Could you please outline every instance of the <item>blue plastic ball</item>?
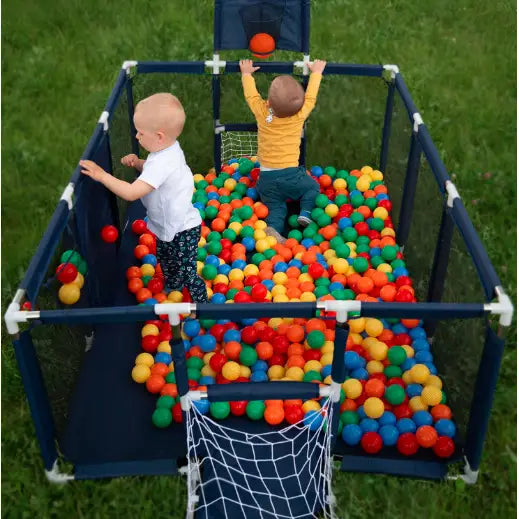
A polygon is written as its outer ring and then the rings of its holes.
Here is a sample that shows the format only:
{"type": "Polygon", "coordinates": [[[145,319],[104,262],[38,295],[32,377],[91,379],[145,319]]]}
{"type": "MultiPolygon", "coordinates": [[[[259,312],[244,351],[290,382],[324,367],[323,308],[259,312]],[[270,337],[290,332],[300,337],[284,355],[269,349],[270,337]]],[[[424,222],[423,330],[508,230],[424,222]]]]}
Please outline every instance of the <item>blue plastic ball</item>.
{"type": "Polygon", "coordinates": [[[231,265],[233,269],[238,269],[243,270],[247,265],[246,261],[238,259],[239,260],[234,260],[231,265]]]}
{"type": "Polygon", "coordinates": [[[149,298],[144,301],[144,304],[149,306],[153,306],[159,303],[158,302],[155,298],[149,298]]]}
{"type": "Polygon", "coordinates": [[[303,265],[302,261],[297,259],[293,259],[288,262],[289,267],[295,267],[299,269],[301,269],[303,265]]]}
{"type": "Polygon", "coordinates": [[[215,378],[210,376],[201,376],[198,382],[201,385],[207,385],[214,384],[215,382],[215,378]]]}
{"type": "Polygon", "coordinates": [[[268,365],[266,361],[259,359],[251,366],[251,370],[252,372],[261,371],[266,372],[268,369],[268,365]]]}
{"type": "Polygon", "coordinates": [[[244,237],[242,241],[242,244],[245,248],[247,252],[250,252],[254,250],[255,248],[255,241],[253,237],[244,237]]]}
{"type": "Polygon", "coordinates": [[[286,272],[286,271],[288,268],[288,264],[280,261],[275,264],[273,270],[275,273],[278,272],[286,272]]]}
{"type": "Polygon", "coordinates": [[[323,366],[320,373],[322,374],[320,375],[324,378],[331,374],[332,366],[333,365],[329,364],[324,366],[323,366]]]}
{"type": "Polygon", "coordinates": [[[417,427],[419,427],[425,425],[432,425],[433,421],[433,419],[431,415],[428,411],[422,410],[415,412],[412,417],[412,419],[415,423],[417,427]]]}
{"type": "Polygon", "coordinates": [[[344,363],[346,368],[351,371],[358,369],[363,367],[361,361],[361,357],[354,351],[349,350],[351,351],[346,351],[344,354],[344,363]]]}
{"type": "Polygon", "coordinates": [[[406,358],[402,364],[400,366],[403,372],[407,371],[410,369],[417,363],[415,359],[414,361],[414,358],[406,358]]]}
{"type": "Polygon", "coordinates": [[[332,282],[328,287],[329,291],[331,292],[335,290],[341,290],[345,287],[339,282],[332,282]]]}
{"type": "Polygon", "coordinates": [[[424,338],[420,338],[415,340],[414,340],[411,345],[415,352],[422,351],[428,351],[430,350],[430,346],[429,342],[425,339],[424,338]]]}
{"type": "Polygon", "coordinates": [[[377,421],[371,418],[365,418],[360,421],[360,427],[364,433],[367,432],[377,432],[379,428],[379,425],[377,421]]]}
{"type": "Polygon", "coordinates": [[[215,350],[217,344],[216,339],[215,337],[210,334],[206,334],[202,336],[200,336],[199,345],[200,349],[205,353],[207,353],[215,350]]]}
{"type": "Polygon", "coordinates": [[[344,442],[348,445],[352,446],[357,445],[360,441],[363,433],[361,428],[355,424],[348,424],[343,428],[342,433],[342,438],[344,442]]]}
{"type": "Polygon", "coordinates": [[[395,425],[397,420],[395,416],[392,412],[388,411],[384,411],[384,412],[381,417],[377,418],[380,426],[391,425],[395,425]]]}
{"type": "Polygon", "coordinates": [[[183,330],[184,332],[187,336],[192,338],[197,336],[200,332],[200,325],[198,321],[193,319],[186,319],[184,322],[183,326],[183,330]]]}
{"type": "Polygon", "coordinates": [[[201,414],[207,414],[209,411],[210,406],[210,402],[206,399],[202,399],[197,401],[193,401],[193,404],[196,408],[201,414]]]}
{"type": "Polygon", "coordinates": [[[271,291],[275,284],[272,280],[266,279],[268,280],[263,280],[262,283],[267,289],[267,290],[271,291]]]}
{"type": "Polygon", "coordinates": [[[241,333],[239,330],[233,329],[229,329],[224,333],[223,337],[223,341],[224,343],[231,342],[240,342],[241,340],[241,333]]]}
{"type": "Polygon", "coordinates": [[[258,199],[258,193],[256,188],[248,188],[246,191],[246,196],[250,198],[255,201],[258,199]]]}
{"type": "Polygon", "coordinates": [[[268,381],[268,377],[266,372],[264,371],[255,371],[251,373],[250,380],[253,382],[264,382],[268,381]]]}
{"type": "Polygon", "coordinates": [[[244,326],[250,326],[254,325],[254,323],[258,320],[255,318],[244,318],[246,319],[242,319],[241,322],[243,325],[244,326]]]}
{"type": "Polygon", "coordinates": [[[410,329],[409,333],[410,337],[414,340],[421,338],[425,339],[426,337],[426,333],[424,329],[420,326],[410,329]]]}
{"type": "Polygon", "coordinates": [[[359,406],[356,411],[358,415],[360,420],[361,420],[368,417],[367,416],[364,410],[363,404],[362,406],[359,406]]]}
{"type": "Polygon", "coordinates": [[[363,368],[361,368],[354,370],[351,374],[351,378],[356,378],[360,380],[367,380],[369,377],[367,370],[363,368]]]}
{"type": "Polygon", "coordinates": [[[230,265],[224,263],[218,266],[217,269],[218,274],[222,274],[227,276],[232,269],[230,265]]]}
{"type": "Polygon", "coordinates": [[[410,418],[401,418],[403,419],[399,419],[396,423],[396,426],[401,435],[402,434],[409,432],[414,434],[417,428],[417,427],[414,421],[410,418]]]}
{"type": "Polygon", "coordinates": [[[412,383],[407,386],[406,391],[409,398],[411,398],[416,396],[420,396],[423,390],[423,386],[419,384],[415,383],[412,383]]]}
{"type": "Polygon", "coordinates": [[[392,446],[396,444],[399,437],[399,432],[397,428],[393,425],[384,425],[377,431],[380,435],[385,446],[392,446]]]}
{"type": "Polygon", "coordinates": [[[169,353],[165,352],[158,352],[155,356],[155,362],[158,363],[163,363],[167,365],[171,364],[172,359],[171,355],[169,353]]]}
{"type": "Polygon", "coordinates": [[[207,196],[208,200],[215,200],[219,198],[219,196],[217,192],[210,192],[206,194],[208,195],[207,196]]]}
{"type": "Polygon", "coordinates": [[[211,265],[217,267],[220,265],[220,262],[218,257],[214,255],[208,255],[205,260],[205,264],[207,265],[211,265]]]}
{"type": "Polygon", "coordinates": [[[311,175],[315,176],[316,177],[320,177],[323,173],[323,171],[321,167],[319,166],[313,166],[310,171],[311,171],[311,175]]]}
{"type": "Polygon", "coordinates": [[[421,351],[416,352],[414,359],[415,359],[417,363],[424,363],[431,362],[433,361],[433,357],[430,351],[423,350],[421,351]]]}
{"type": "Polygon", "coordinates": [[[433,375],[437,375],[438,373],[438,371],[435,365],[431,362],[428,361],[424,363],[428,368],[431,374],[433,375]]]}
{"type": "Polygon", "coordinates": [[[210,300],[211,303],[216,304],[224,304],[226,301],[226,297],[224,294],[220,293],[214,293],[210,300]]]}
{"type": "Polygon", "coordinates": [[[447,436],[453,438],[456,432],[456,427],[453,421],[448,419],[441,419],[436,422],[434,426],[439,436],[447,436]]]}
{"type": "Polygon", "coordinates": [[[310,238],[306,238],[301,241],[301,245],[308,249],[309,248],[314,245],[315,245],[315,242],[310,238]]]}
{"type": "Polygon", "coordinates": [[[374,247],[370,249],[369,253],[370,257],[379,256],[381,255],[381,248],[377,247],[374,247]]]}
{"type": "Polygon", "coordinates": [[[311,411],[306,412],[304,416],[304,424],[309,427],[311,431],[318,430],[321,425],[323,421],[323,417],[320,412],[313,410],[309,410],[311,411]]]}
{"type": "Polygon", "coordinates": [[[346,217],[341,217],[338,222],[338,226],[341,231],[348,227],[352,227],[352,222],[350,218],[346,217]]]}
{"type": "Polygon", "coordinates": [[[407,333],[407,328],[403,325],[400,323],[396,323],[392,328],[392,330],[395,335],[405,333],[407,333]]]}

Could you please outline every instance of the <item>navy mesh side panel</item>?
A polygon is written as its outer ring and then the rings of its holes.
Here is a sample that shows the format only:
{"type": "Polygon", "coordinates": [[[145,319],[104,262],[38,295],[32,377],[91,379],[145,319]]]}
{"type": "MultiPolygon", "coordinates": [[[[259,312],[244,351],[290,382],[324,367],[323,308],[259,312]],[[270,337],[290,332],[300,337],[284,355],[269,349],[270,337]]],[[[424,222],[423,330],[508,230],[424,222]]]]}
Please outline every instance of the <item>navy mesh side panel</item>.
{"type": "Polygon", "coordinates": [[[57,457],[57,453],[54,441],[55,434],[53,417],[39,364],[36,355],[31,336],[29,330],[21,333],[18,339],[13,340],[14,349],[22,380],[29,405],[44,464],[46,470],[51,470],[57,457]]]}
{"type": "Polygon", "coordinates": [[[266,2],[260,2],[256,0],[221,0],[215,4],[215,29],[214,46],[215,50],[242,49],[247,49],[250,36],[254,33],[259,32],[275,33],[271,35],[276,39],[276,48],[300,52],[304,52],[308,47],[308,41],[304,42],[304,35],[309,38],[309,27],[304,27],[310,20],[304,5],[309,3],[309,0],[270,0],[266,2]],[[262,3],[262,9],[258,17],[255,12],[262,3]],[[251,23],[251,17],[256,19],[256,23],[251,23]]]}
{"type": "MultiPolygon", "coordinates": [[[[76,193],[75,218],[77,233],[81,255],[86,260],[88,267],[85,283],[89,301],[91,306],[111,306],[113,302],[113,281],[117,273],[116,263],[117,247],[116,243],[106,243],[101,238],[101,229],[106,225],[113,225],[118,226],[118,211],[115,196],[101,184],[85,176],[77,186],[76,193]]],[[[108,172],[112,171],[111,157],[108,137],[105,133],[100,144],[92,158],[95,162],[108,172]]]]}

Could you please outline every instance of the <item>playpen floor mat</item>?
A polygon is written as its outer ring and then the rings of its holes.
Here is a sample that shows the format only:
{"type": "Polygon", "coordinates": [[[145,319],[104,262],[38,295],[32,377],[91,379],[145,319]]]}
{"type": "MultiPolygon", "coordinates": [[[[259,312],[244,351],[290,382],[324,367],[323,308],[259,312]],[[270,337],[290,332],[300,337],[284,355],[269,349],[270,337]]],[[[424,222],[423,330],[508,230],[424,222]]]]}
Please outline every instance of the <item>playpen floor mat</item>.
{"type": "MultiPolygon", "coordinates": [[[[77,382],[71,400],[67,425],[60,442],[61,449],[66,459],[76,464],[76,476],[81,477],[81,467],[95,467],[85,470],[85,477],[95,477],[100,466],[106,466],[101,471],[106,475],[157,474],[176,473],[177,467],[176,459],[186,456],[186,441],[184,427],[178,423],[163,430],[154,426],[151,419],[156,403],[156,396],[149,393],[133,381],[130,374],[136,355],[141,352],[140,335],[141,323],[96,325],[92,348],[85,354],[77,382]]],[[[395,469],[398,464],[402,465],[400,473],[408,475],[426,475],[433,466],[436,471],[444,471],[446,465],[425,448],[409,459],[403,458],[395,448],[384,447],[375,457],[367,455],[358,447],[348,447],[339,436],[333,453],[344,456],[343,469],[373,472],[385,472],[384,467],[390,464],[395,469]],[[415,468],[424,462],[431,467],[424,471],[415,468]]],[[[138,239],[131,229],[131,223],[125,223],[118,256],[119,276],[114,281],[114,306],[135,305],[134,296],[128,292],[125,274],[127,268],[135,263],[133,251],[138,239]]],[[[254,422],[246,418],[229,416],[221,425],[252,433],[271,431],[275,428],[263,421],[254,422]]],[[[127,212],[128,222],[144,217],[144,208],[138,200],[130,205],[127,212]]],[[[460,450],[458,446],[449,463],[460,458],[460,450]]]]}

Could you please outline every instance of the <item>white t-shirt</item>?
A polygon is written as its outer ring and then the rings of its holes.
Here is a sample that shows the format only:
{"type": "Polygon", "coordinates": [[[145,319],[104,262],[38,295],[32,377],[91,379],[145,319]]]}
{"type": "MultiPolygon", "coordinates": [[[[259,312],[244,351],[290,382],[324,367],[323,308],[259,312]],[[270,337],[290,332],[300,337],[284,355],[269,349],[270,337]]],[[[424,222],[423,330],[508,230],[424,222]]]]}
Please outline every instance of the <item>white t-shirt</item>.
{"type": "Polygon", "coordinates": [[[144,164],[142,172],[138,179],[156,188],[151,192],[140,199],[147,210],[148,222],[148,228],[162,241],[168,242],[173,240],[176,234],[197,226],[201,224],[201,217],[198,211],[192,204],[192,199],[194,188],[194,184],[192,172],[186,163],[184,154],[177,140],[173,145],[160,151],[150,153],[144,164]]]}

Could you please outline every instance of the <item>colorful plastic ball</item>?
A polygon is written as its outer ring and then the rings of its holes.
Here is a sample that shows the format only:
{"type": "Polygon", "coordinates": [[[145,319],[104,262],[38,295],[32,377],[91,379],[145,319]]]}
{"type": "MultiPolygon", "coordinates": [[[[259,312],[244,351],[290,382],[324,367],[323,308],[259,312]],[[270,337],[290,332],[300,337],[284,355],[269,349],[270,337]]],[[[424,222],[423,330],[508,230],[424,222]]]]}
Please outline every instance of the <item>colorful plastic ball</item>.
{"type": "Polygon", "coordinates": [[[312,330],[308,335],[306,340],[309,346],[314,349],[320,348],[324,345],[325,341],[325,337],[323,333],[321,331],[317,330],[312,330]]]}
{"type": "Polygon", "coordinates": [[[131,228],[134,233],[139,235],[143,233],[147,230],[146,222],[145,221],[141,219],[137,219],[132,223],[131,228]]]}
{"type": "Polygon", "coordinates": [[[384,446],[392,446],[396,445],[399,436],[399,432],[397,428],[393,425],[383,425],[378,432],[382,439],[384,446]]]}
{"type": "Polygon", "coordinates": [[[378,433],[373,431],[368,432],[364,433],[361,439],[361,446],[366,453],[371,454],[376,454],[382,449],[383,445],[383,441],[381,437],[378,433]]]}
{"type": "Polygon", "coordinates": [[[211,280],[212,280],[216,277],[217,273],[217,271],[216,267],[212,265],[206,264],[202,269],[201,273],[204,279],[211,280]]]}
{"type": "Polygon", "coordinates": [[[265,405],[263,401],[257,400],[255,401],[249,401],[246,407],[246,413],[249,418],[256,421],[262,419],[265,411],[265,405]]]}
{"type": "Polygon", "coordinates": [[[79,253],[78,252],[71,249],[70,249],[63,252],[60,258],[60,263],[64,264],[69,263],[75,265],[77,268],[82,260],[83,261],[79,253]]]}
{"type": "Polygon", "coordinates": [[[61,286],[58,292],[58,296],[60,301],[66,305],[70,305],[74,304],[79,300],[80,296],[80,290],[77,284],[73,283],[68,283],[61,286]]]}
{"type": "Polygon", "coordinates": [[[418,427],[425,425],[432,425],[433,421],[433,419],[430,413],[424,410],[419,410],[413,414],[412,418],[415,423],[418,427]]]}
{"type": "Polygon", "coordinates": [[[415,434],[408,432],[401,434],[397,441],[397,448],[400,453],[406,456],[410,456],[415,454],[418,451],[419,445],[417,440],[415,434]]]}
{"type": "Polygon", "coordinates": [[[171,410],[163,407],[159,407],[153,412],[152,417],[152,421],[155,426],[159,428],[164,428],[168,427],[171,423],[173,418],[172,415],[171,410]]]}
{"type": "Polygon", "coordinates": [[[415,433],[417,427],[414,421],[410,418],[402,418],[398,420],[397,421],[396,426],[400,433],[400,434],[409,433],[415,433]]]}
{"type": "Polygon", "coordinates": [[[237,362],[229,361],[224,364],[221,371],[223,376],[228,380],[232,381],[237,379],[240,375],[240,366],[237,362]]]}
{"type": "Polygon", "coordinates": [[[197,401],[193,401],[193,405],[200,413],[205,415],[209,412],[210,408],[210,402],[206,399],[202,399],[197,401]]]}
{"type": "Polygon", "coordinates": [[[285,413],[283,407],[284,406],[273,405],[267,406],[264,412],[264,417],[265,421],[271,425],[277,425],[281,423],[285,417],[285,413]]]}
{"type": "Polygon", "coordinates": [[[133,380],[138,383],[144,383],[149,377],[151,373],[149,366],[148,366],[144,364],[137,364],[132,370],[131,375],[133,380]]]}
{"type": "Polygon", "coordinates": [[[64,284],[72,283],[76,278],[78,274],[77,268],[74,264],[70,263],[61,263],[56,269],[56,276],[59,281],[64,284]]]}
{"type": "Polygon", "coordinates": [[[223,419],[227,418],[230,413],[230,406],[229,402],[212,402],[210,405],[210,413],[213,418],[218,419],[223,419]]]}
{"type": "Polygon", "coordinates": [[[416,434],[416,439],[419,445],[424,448],[429,448],[433,447],[436,443],[438,439],[438,434],[434,427],[428,425],[424,425],[417,428],[416,434]]]}
{"type": "Polygon", "coordinates": [[[430,385],[426,385],[423,389],[421,394],[421,398],[424,403],[429,406],[435,406],[441,403],[442,399],[442,391],[440,388],[430,385]]]}
{"type": "Polygon", "coordinates": [[[446,419],[441,419],[436,422],[434,426],[439,436],[447,436],[453,438],[456,432],[456,427],[453,421],[446,419]]]}
{"type": "Polygon", "coordinates": [[[451,457],[455,449],[455,445],[452,439],[446,436],[440,436],[437,441],[433,448],[434,453],[441,458],[447,458],[451,457]]]}
{"type": "Polygon", "coordinates": [[[310,410],[305,413],[304,418],[304,422],[305,426],[308,426],[311,431],[315,431],[320,428],[323,421],[323,417],[319,411],[314,410],[310,410]]]}
{"type": "Polygon", "coordinates": [[[394,405],[398,405],[404,402],[406,396],[405,391],[401,386],[396,384],[391,384],[393,385],[388,386],[385,392],[385,398],[390,404],[394,405]]]}
{"type": "Polygon", "coordinates": [[[207,334],[199,337],[199,339],[198,344],[201,350],[205,353],[211,352],[215,350],[217,343],[216,339],[213,335],[209,334],[207,334]]]}
{"type": "Polygon", "coordinates": [[[368,397],[364,403],[364,410],[367,416],[374,419],[378,418],[383,415],[384,409],[384,405],[381,399],[376,397],[368,397]]]}
{"type": "Polygon", "coordinates": [[[430,375],[430,371],[428,367],[423,364],[417,364],[412,367],[410,371],[410,375],[414,383],[424,384],[430,375]]]}
{"type": "Polygon", "coordinates": [[[341,435],[344,442],[348,445],[353,446],[358,444],[361,439],[363,434],[362,430],[358,425],[354,424],[348,424],[343,427],[341,435]]]}

